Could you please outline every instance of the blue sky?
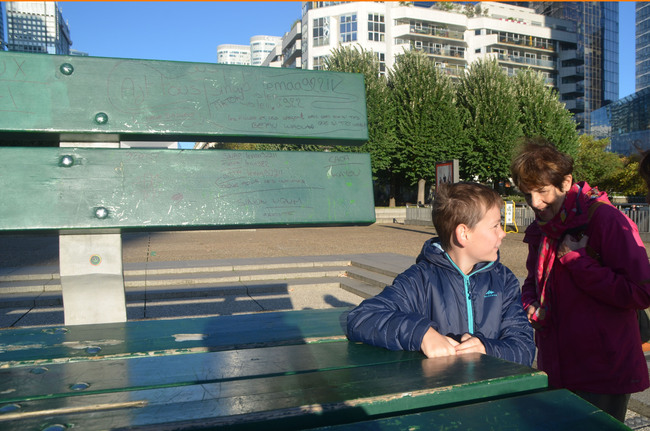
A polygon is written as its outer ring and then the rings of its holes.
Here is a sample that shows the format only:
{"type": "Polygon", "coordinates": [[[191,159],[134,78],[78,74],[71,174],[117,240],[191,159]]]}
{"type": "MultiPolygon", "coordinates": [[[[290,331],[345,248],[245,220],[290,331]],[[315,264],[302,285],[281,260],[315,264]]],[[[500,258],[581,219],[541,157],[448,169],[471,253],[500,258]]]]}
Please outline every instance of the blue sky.
{"type": "MultiPolygon", "coordinates": [[[[216,46],[222,44],[249,44],[250,37],[256,35],[269,35],[282,36],[301,15],[301,2],[289,1],[271,2],[267,1],[251,2],[208,1],[194,2],[135,2],[125,1],[99,2],[63,1],[58,3],[70,27],[74,48],[94,56],[200,62],[216,62],[216,46]]],[[[619,98],[634,93],[635,79],[635,19],[634,14],[635,2],[619,2],[619,98]]]]}

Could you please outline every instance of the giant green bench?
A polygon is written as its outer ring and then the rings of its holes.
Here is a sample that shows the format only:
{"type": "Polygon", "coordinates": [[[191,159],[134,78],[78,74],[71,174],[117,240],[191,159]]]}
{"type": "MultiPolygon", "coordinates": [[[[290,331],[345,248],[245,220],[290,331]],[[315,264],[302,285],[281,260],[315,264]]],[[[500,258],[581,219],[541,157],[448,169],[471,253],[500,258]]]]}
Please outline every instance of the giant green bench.
{"type": "MultiPolygon", "coordinates": [[[[375,429],[401,429],[405,426],[460,430],[472,410],[475,429],[506,429],[523,411],[541,414],[540,405],[547,406],[548,418],[568,412],[591,429],[619,429],[621,424],[563,391],[548,391],[545,373],[483,355],[426,360],[420,352],[394,352],[346,341],[345,332],[346,309],[302,310],[204,318],[126,321],[121,254],[121,232],[132,231],[318,226],[373,223],[375,215],[368,154],[333,152],[149,150],[122,148],[130,141],[204,141],[357,145],[367,140],[364,79],[354,74],[204,64],[0,53],[0,156],[4,166],[0,174],[0,233],[60,234],[60,267],[65,325],[0,329],[0,430],[132,429],[297,429],[321,427],[363,427],[375,429]],[[562,399],[562,409],[550,403],[562,399]]],[[[556,420],[552,429],[574,429],[556,420]]]]}

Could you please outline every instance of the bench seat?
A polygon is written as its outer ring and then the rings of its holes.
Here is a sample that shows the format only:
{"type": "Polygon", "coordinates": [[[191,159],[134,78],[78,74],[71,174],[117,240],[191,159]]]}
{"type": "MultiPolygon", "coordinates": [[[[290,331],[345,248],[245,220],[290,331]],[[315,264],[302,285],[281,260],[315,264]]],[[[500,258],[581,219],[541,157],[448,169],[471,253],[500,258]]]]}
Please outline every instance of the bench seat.
{"type": "Polygon", "coordinates": [[[0,331],[0,368],[25,366],[29,367],[54,363],[89,361],[101,361],[110,359],[136,357],[159,357],[170,355],[257,347],[345,340],[345,321],[347,309],[334,308],[317,310],[302,310],[194,318],[129,321],[125,322],[54,327],[9,328],[0,331]]]}
{"type": "MultiPolygon", "coordinates": [[[[65,424],[80,429],[206,429],[225,425],[247,429],[257,429],[261,426],[291,429],[356,422],[362,420],[542,390],[547,386],[547,375],[533,369],[484,355],[428,359],[418,352],[394,352],[345,340],[305,343],[245,344],[256,339],[244,327],[240,332],[232,319],[241,316],[221,316],[215,318],[156,322],[177,324],[178,329],[187,329],[186,320],[197,329],[200,320],[209,321],[216,328],[230,328],[232,339],[240,338],[241,349],[232,340],[219,346],[217,351],[188,354],[165,354],[153,352],[149,355],[105,357],[101,360],[68,360],[64,362],[26,365],[4,363],[0,369],[0,427],[4,430],[40,430],[45,425],[65,424]]],[[[269,316],[286,317],[279,326],[286,328],[288,324],[304,329],[325,315],[321,309],[292,313],[264,313],[245,316],[256,331],[265,335],[269,316]]],[[[132,341],[129,324],[123,328],[123,339],[137,345],[147,322],[127,322],[143,325],[132,341]]],[[[332,327],[336,326],[345,312],[339,311],[328,316],[332,327]]]]}

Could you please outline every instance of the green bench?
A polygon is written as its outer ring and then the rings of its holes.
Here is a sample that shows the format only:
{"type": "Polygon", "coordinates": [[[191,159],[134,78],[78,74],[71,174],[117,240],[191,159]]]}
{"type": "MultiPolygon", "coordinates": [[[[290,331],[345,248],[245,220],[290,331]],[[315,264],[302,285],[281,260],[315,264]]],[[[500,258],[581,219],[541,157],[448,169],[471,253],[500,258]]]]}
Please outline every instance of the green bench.
{"type": "Polygon", "coordinates": [[[367,224],[375,222],[372,179],[368,154],[333,152],[153,150],[118,148],[133,140],[254,142],[338,145],[359,145],[368,139],[363,75],[239,66],[3,53],[0,57],[0,138],[5,145],[35,142],[56,147],[0,147],[0,155],[6,167],[0,176],[3,198],[0,207],[0,232],[60,232],[60,272],[66,324],[105,323],[126,320],[120,232],[132,230],[217,229],[244,227],[367,224]]]}
{"type": "MultiPolygon", "coordinates": [[[[403,429],[402,424],[458,430],[458,418],[476,409],[475,424],[499,426],[525,408],[540,415],[539,402],[555,413],[578,414],[599,429],[617,429],[619,425],[563,392],[548,392],[545,373],[483,355],[430,359],[417,352],[396,352],[348,342],[344,335],[347,309],[303,310],[201,318],[126,321],[121,254],[121,232],[131,231],[370,224],[375,217],[369,156],[361,153],[340,153],[150,150],[118,148],[133,140],[264,142],[357,146],[368,138],[362,76],[351,74],[202,64],[0,53],[0,156],[5,164],[0,176],[0,233],[60,234],[60,262],[65,325],[0,330],[0,430],[131,429],[212,429],[226,426],[234,429],[344,427],[403,429]],[[548,400],[566,399],[560,407],[548,400]],[[25,147],[37,141],[42,147],[25,147]]],[[[569,429],[559,418],[555,429],[569,429]]]]}

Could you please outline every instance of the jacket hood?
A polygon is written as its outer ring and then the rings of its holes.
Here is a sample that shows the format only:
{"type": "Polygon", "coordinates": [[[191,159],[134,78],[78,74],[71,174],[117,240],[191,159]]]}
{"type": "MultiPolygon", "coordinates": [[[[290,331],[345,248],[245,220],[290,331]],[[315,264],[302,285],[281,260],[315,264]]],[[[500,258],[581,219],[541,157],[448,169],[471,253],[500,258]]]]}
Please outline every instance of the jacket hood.
{"type": "MultiPolygon", "coordinates": [[[[424,260],[441,267],[457,271],[456,268],[445,255],[438,237],[434,237],[425,242],[419,255],[416,259],[416,264],[424,260]]],[[[474,273],[492,265],[496,265],[500,260],[500,252],[498,252],[496,262],[481,262],[475,265],[472,273],[474,273]]]]}

